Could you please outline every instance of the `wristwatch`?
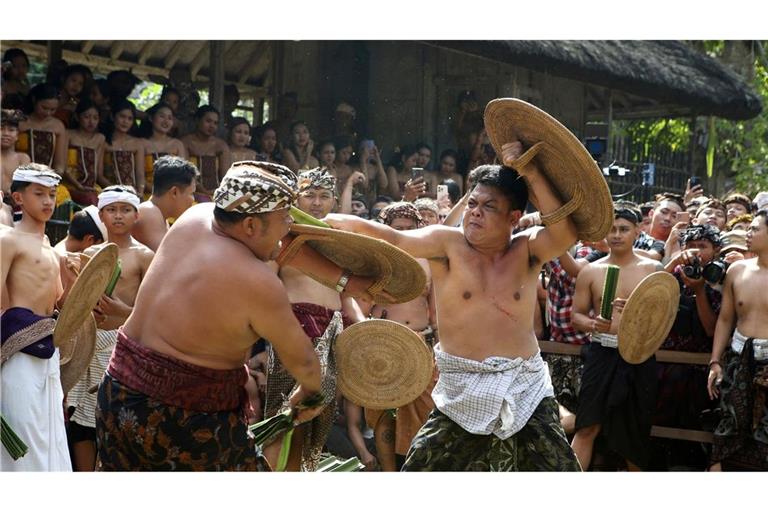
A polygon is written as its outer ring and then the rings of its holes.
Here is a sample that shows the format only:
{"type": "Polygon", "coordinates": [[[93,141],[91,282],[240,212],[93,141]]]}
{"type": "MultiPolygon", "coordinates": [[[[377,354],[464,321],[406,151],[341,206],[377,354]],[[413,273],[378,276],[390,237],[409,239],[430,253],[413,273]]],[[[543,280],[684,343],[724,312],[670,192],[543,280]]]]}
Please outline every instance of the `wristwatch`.
{"type": "Polygon", "coordinates": [[[345,270],[339,279],[335,287],[336,291],[339,293],[343,293],[347,285],[352,274],[349,270],[345,270]]]}

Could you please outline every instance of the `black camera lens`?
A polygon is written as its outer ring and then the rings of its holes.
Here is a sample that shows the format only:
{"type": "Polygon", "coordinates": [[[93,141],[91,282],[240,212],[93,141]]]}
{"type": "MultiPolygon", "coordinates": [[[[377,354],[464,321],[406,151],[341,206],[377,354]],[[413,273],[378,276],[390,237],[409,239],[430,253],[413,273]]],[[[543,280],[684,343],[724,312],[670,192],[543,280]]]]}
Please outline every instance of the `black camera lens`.
{"type": "Polygon", "coordinates": [[[707,282],[711,284],[719,284],[723,282],[729,265],[724,260],[717,260],[712,262],[711,262],[704,266],[701,272],[702,275],[707,282]]]}
{"type": "Polygon", "coordinates": [[[687,265],[683,266],[683,272],[688,278],[693,279],[699,279],[702,275],[701,271],[701,267],[697,264],[687,265]]]}

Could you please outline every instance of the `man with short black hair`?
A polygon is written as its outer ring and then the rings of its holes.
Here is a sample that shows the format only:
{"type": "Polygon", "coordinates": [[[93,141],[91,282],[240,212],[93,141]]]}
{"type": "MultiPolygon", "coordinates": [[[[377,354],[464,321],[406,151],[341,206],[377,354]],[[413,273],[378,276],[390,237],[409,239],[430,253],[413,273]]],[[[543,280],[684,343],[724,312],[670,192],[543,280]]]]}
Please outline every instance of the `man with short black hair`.
{"type": "Polygon", "coordinates": [[[718,230],[722,230],[725,228],[727,216],[727,212],[726,205],[716,198],[711,198],[699,207],[693,220],[693,224],[709,224],[715,226],[718,230]]]}
{"type": "Polygon", "coordinates": [[[734,192],[727,196],[723,201],[727,211],[727,222],[729,222],[733,219],[741,215],[750,214],[752,210],[752,202],[746,195],[736,192],[734,192]]]}
{"type": "Polygon", "coordinates": [[[194,195],[196,187],[196,179],[199,175],[197,168],[185,159],[174,156],[163,156],[155,161],[153,167],[154,182],[152,194],[148,200],[143,202],[139,206],[139,221],[133,226],[132,237],[156,252],[168,229],[168,219],[178,219],[194,202],[194,195]]]}
{"type": "Polygon", "coordinates": [[[666,242],[672,229],[676,222],[676,214],[685,210],[685,206],[681,195],[671,193],[657,194],[656,201],[656,205],[653,211],[650,231],[650,235],[657,240],[666,242]]]}
{"type": "Polygon", "coordinates": [[[98,206],[91,205],[74,214],[68,228],[68,235],[57,244],[54,248],[55,250],[76,253],[81,252],[95,244],[99,244],[105,241],[107,236],[106,229],[98,214],[98,206]]]}
{"type": "Polygon", "coordinates": [[[747,234],[747,247],[757,257],[734,262],[728,269],[723,289],[723,300],[716,326],[707,386],[711,398],[720,397],[722,418],[714,433],[711,470],[768,470],[768,294],[764,293],[768,286],[768,210],[760,210],[755,214],[747,234]]]}
{"type": "Polygon", "coordinates": [[[558,410],[546,365],[541,357],[533,325],[534,309],[538,305],[536,286],[542,264],[565,252],[576,240],[576,229],[572,219],[559,217],[545,228],[535,228],[511,235],[527,204],[529,187],[541,211],[547,214],[560,210],[562,203],[545,176],[535,165],[522,165],[520,173],[511,168],[522,154],[523,145],[517,141],[502,145],[503,166],[484,164],[473,171],[475,185],[469,196],[461,228],[436,225],[409,231],[398,231],[385,225],[343,215],[331,215],[325,220],[334,227],[375,237],[392,243],[416,258],[429,260],[435,290],[440,343],[435,352],[440,378],[432,394],[436,407],[411,444],[403,471],[580,470],[560,424],[558,410]]]}

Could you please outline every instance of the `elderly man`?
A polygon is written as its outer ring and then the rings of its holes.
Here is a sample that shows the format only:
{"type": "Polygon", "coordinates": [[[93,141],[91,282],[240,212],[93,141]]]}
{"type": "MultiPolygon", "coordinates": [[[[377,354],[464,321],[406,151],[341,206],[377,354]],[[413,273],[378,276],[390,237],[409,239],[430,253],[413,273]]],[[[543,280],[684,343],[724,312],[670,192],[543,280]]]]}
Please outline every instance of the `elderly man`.
{"type": "MultiPolygon", "coordinates": [[[[284,365],[301,386],[290,398],[291,406],[320,390],[321,368],[310,341],[293,314],[285,288],[267,262],[277,256],[292,221],[288,211],[295,198],[296,177],[287,167],[263,162],[238,162],[232,166],[215,192],[213,203],[196,205],[185,213],[165,236],[139,290],[132,313],[120,329],[113,355],[99,389],[96,417],[100,468],[111,470],[256,470],[259,466],[253,440],[248,437],[244,411],[248,373],[244,363],[252,345],[261,337],[269,339],[284,365]]],[[[338,278],[343,270],[304,251],[291,260],[314,274],[338,278]]],[[[322,408],[306,408],[296,419],[303,422],[320,413],[322,408]]],[[[371,281],[350,277],[347,290],[369,286],[371,281]]]]}
{"type": "Polygon", "coordinates": [[[722,305],[715,329],[713,348],[709,365],[708,390],[711,398],[720,396],[722,418],[715,431],[712,456],[712,470],[768,470],[768,296],[765,292],[768,282],[768,210],[760,210],[755,215],[747,235],[747,247],[758,257],[735,262],[729,267],[723,289],[722,305]]]}
{"type": "MultiPolygon", "coordinates": [[[[347,216],[331,215],[326,220],[336,227],[377,237],[394,244],[415,257],[428,259],[435,288],[440,344],[435,351],[440,378],[432,394],[436,407],[410,446],[403,471],[516,470],[580,470],[579,465],[560,425],[557,405],[546,365],[541,358],[533,326],[534,310],[537,306],[536,285],[542,263],[562,254],[576,241],[576,229],[570,218],[552,223],[544,229],[531,229],[512,236],[528,199],[527,182],[542,212],[549,213],[563,206],[547,181],[535,165],[522,167],[525,181],[510,167],[483,165],[473,171],[476,178],[463,219],[463,229],[438,225],[410,231],[398,231],[386,226],[347,216]]],[[[512,165],[522,152],[522,143],[512,141],[502,147],[504,165],[512,165]]]]}

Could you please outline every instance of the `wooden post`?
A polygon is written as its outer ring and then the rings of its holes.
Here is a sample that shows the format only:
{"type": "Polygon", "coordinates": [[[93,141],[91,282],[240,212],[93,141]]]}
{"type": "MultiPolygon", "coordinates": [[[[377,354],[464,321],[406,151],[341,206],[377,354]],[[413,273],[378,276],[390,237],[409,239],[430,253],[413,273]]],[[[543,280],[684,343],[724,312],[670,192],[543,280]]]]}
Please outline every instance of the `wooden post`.
{"type": "Polygon", "coordinates": [[[54,62],[56,62],[62,58],[63,49],[62,47],[62,41],[47,41],[47,63],[49,68],[54,62]]]}
{"type": "Polygon", "coordinates": [[[209,71],[209,103],[222,114],[224,100],[223,96],[224,86],[224,64],[223,60],[224,46],[224,41],[210,41],[210,47],[209,56],[210,60],[209,71]]]}
{"type": "Polygon", "coordinates": [[[695,166],[694,162],[696,154],[696,137],[697,139],[696,130],[696,117],[695,115],[691,117],[689,124],[690,139],[689,144],[689,156],[688,167],[689,175],[693,177],[694,173],[695,166]]]}
{"type": "Polygon", "coordinates": [[[613,154],[614,146],[612,138],[613,107],[612,106],[613,92],[610,88],[608,91],[607,128],[607,135],[606,158],[604,159],[604,163],[609,164],[613,161],[613,154]]]}

